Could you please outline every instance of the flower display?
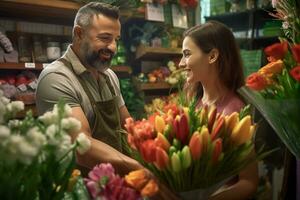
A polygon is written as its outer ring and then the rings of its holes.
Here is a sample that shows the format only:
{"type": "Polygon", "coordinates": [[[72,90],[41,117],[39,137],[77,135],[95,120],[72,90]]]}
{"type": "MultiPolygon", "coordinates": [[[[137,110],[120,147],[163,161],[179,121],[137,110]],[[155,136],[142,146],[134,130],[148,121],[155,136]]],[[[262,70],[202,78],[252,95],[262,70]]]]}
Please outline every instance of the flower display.
{"type": "Polygon", "coordinates": [[[84,154],[90,147],[90,141],[82,132],[73,143],[69,134],[74,134],[78,133],[81,127],[80,122],[75,119],[70,117],[71,111],[70,106],[66,105],[61,102],[53,107],[54,109],[37,118],[33,118],[31,113],[28,112],[24,120],[13,119],[16,113],[24,109],[24,104],[19,101],[11,101],[4,96],[0,89],[0,186],[0,196],[4,199],[62,199],[67,191],[69,182],[75,163],[75,153],[76,148],[80,154],[84,154]]]}
{"type": "Polygon", "coordinates": [[[115,200],[135,200],[142,199],[142,197],[150,197],[154,195],[158,191],[158,187],[154,180],[150,178],[147,174],[145,170],[139,170],[131,172],[123,178],[116,174],[113,166],[109,163],[104,163],[97,165],[89,172],[88,177],[84,179],[87,188],[89,192],[92,199],[115,200]]]}
{"type": "Polygon", "coordinates": [[[300,158],[300,142],[299,135],[300,127],[299,123],[300,113],[300,16],[299,12],[300,8],[299,2],[292,0],[277,0],[272,2],[276,12],[275,17],[282,20],[284,36],[280,38],[280,42],[274,44],[266,47],[264,51],[268,59],[269,63],[254,73],[247,77],[246,82],[246,87],[240,88],[240,93],[254,105],[259,110],[291,152],[298,158],[300,158]]]}
{"type": "Polygon", "coordinates": [[[184,107],[177,104],[166,104],[162,110],[153,114],[146,119],[135,121],[131,118],[127,118],[125,126],[127,131],[127,137],[126,142],[129,154],[135,158],[152,172],[164,183],[177,192],[185,192],[200,189],[206,189],[218,185],[218,187],[227,180],[248,164],[257,158],[252,152],[254,147],[252,140],[255,130],[256,125],[252,124],[250,115],[246,114],[246,109],[239,113],[235,112],[229,116],[217,113],[216,107],[204,107],[196,108],[196,103],[192,102],[188,107],[184,107]]]}

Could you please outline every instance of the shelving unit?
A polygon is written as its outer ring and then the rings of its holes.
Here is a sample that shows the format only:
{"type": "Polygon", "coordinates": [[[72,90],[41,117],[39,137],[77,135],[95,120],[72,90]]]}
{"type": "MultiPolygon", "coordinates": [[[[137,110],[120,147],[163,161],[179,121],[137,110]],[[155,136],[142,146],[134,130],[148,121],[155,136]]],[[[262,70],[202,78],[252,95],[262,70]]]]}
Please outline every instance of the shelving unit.
{"type": "MultiPolygon", "coordinates": [[[[49,63],[0,63],[0,70],[33,70],[40,71],[44,69],[48,64],[49,63]]],[[[112,66],[111,69],[118,74],[127,75],[131,74],[131,68],[127,66],[112,66]]]]}
{"type": "Polygon", "coordinates": [[[37,110],[35,104],[31,104],[33,105],[25,105],[25,106],[24,110],[18,113],[17,112],[16,118],[20,119],[25,117],[27,112],[31,110],[32,112],[33,117],[37,117],[38,115],[37,110]]]}
{"type": "MultiPolygon", "coordinates": [[[[70,1],[58,0],[44,0],[40,1],[34,0],[0,0],[0,17],[19,19],[23,20],[25,18],[30,21],[59,24],[66,25],[72,25],[77,11],[81,6],[81,4],[74,2],[70,1]]],[[[122,20],[125,20],[129,18],[134,16],[138,18],[143,17],[137,14],[133,15],[129,10],[122,10],[120,12],[122,20]]]]}
{"type": "Polygon", "coordinates": [[[140,85],[140,89],[145,91],[148,90],[166,90],[171,89],[172,86],[169,84],[165,82],[156,82],[154,83],[141,83],[140,85]]]}
{"type": "Polygon", "coordinates": [[[174,57],[178,57],[182,55],[181,49],[179,48],[172,48],[156,47],[152,47],[141,45],[137,47],[136,52],[136,56],[135,58],[139,60],[160,60],[167,57],[169,58],[174,57]]]}

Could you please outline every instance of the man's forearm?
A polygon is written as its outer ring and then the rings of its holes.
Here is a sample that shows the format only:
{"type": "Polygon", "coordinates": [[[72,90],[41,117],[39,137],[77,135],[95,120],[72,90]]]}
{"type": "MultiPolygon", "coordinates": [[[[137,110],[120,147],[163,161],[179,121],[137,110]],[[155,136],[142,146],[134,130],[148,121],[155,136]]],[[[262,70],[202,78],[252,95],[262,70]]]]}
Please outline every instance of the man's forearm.
{"type": "Polygon", "coordinates": [[[142,168],[142,167],[138,162],[123,154],[119,152],[115,149],[105,143],[102,142],[96,139],[89,137],[91,141],[91,147],[88,152],[87,152],[83,155],[77,155],[77,160],[78,164],[84,166],[88,168],[92,168],[97,164],[105,162],[106,163],[111,163],[119,174],[123,175],[129,172],[130,171],[142,168]]]}

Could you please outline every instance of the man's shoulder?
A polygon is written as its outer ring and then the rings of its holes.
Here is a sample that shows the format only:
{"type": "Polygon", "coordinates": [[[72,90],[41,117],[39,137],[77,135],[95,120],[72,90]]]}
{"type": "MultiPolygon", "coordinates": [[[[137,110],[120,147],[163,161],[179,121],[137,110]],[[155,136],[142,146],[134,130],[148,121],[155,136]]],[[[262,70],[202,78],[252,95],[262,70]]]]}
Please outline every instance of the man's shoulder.
{"type": "Polygon", "coordinates": [[[39,76],[39,80],[41,80],[48,75],[51,74],[63,75],[64,76],[69,77],[72,72],[61,62],[57,60],[47,65],[42,71],[39,76]]]}

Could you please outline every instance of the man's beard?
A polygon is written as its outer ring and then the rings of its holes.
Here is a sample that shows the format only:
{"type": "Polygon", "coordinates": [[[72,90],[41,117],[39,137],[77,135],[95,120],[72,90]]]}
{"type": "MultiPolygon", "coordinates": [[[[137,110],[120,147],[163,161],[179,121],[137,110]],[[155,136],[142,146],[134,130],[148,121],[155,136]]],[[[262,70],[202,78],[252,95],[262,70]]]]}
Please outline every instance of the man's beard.
{"type": "Polygon", "coordinates": [[[100,71],[104,71],[108,68],[110,67],[111,61],[114,55],[114,53],[110,50],[106,48],[101,49],[97,51],[93,51],[90,47],[89,43],[88,42],[84,42],[81,47],[81,54],[83,57],[83,62],[96,69],[100,71]],[[100,56],[102,53],[109,54],[110,54],[110,58],[108,59],[103,59],[101,60],[100,56]]]}

